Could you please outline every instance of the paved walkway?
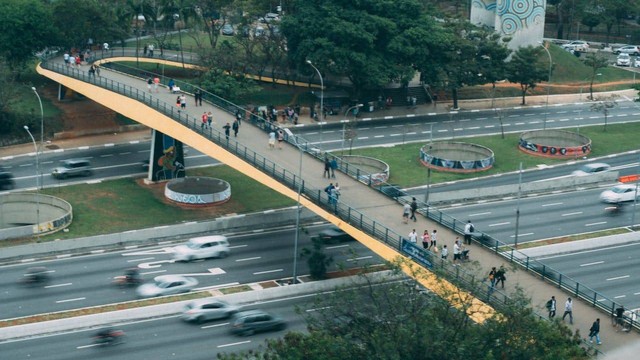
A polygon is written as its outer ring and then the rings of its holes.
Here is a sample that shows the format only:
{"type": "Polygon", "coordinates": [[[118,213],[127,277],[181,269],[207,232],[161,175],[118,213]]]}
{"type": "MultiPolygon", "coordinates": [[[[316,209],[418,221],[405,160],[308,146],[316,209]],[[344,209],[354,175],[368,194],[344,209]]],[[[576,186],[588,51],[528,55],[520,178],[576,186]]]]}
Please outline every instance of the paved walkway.
{"type": "MultiPolygon", "coordinates": [[[[420,216],[416,223],[403,224],[401,220],[401,205],[372,190],[351,178],[338,173],[337,179],[326,179],[322,177],[323,164],[313,157],[305,155],[302,164],[306,186],[321,189],[331,181],[340,183],[342,195],[340,201],[344,202],[364,213],[369,217],[398,233],[405,236],[414,228],[419,233],[426,229],[430,230],[437,229],[439,236],[438,243],[452,248],[456,233],[420,216]]],[[[600,317],[603,324],[601,334],[603,342],[599,349],[606,353],[611,353],[616,349],[640,343],[638,333],[624,334],[617,332],[610,326],[609,317],[590,306],[578,300],[574,306],[574,324],[569,326],[579,331],[584,338],[595,318],[600,317]]],[[[508,269],[506,292],[512,291],[517,284],[529,296],[536,311],[545,314],[544,304],[554,294],[558,300],[558,311],[561,316],[564,302],[569,295],[554,286],[518,269],[508,269]]],[[[299,152],[295,147],[286,144],[283,150],[270,150],[267,145],[267,136],[263,131],[252,126],[245,122],[240,129],[238,141],[272,160],[295,175],[298,171],[299,152]]],[[[56,145],[61,148],[84,146],[105,143],[120,143],[150,136],[148,132],[134,132],[56,141],[56,145]]],[[[471,258],[476,262],[465,265],[471,272],[479,265],[479,276],[485,276],[492,266],[509,265],[504,259],[475,245],[471,245],[471,258]]],[[[214,111],[215,125],[219,130],[224,123],[232,121],[232,116],[208,105],[201,107],[193,107],[193,98],[190,97],[186,111],[195,118],[199,118],[203,111],[214,111]]],[[[141,79],[136,79],[109,71],[103,67],[102,76],[137,88],[141,91],[147,91],[145,82],[141,79]]],[[[0,149],[0,157],[32,151],[26,145],[0,149]]],[[[462,109],[477,109],[490,107],[490,100],[461,102],[462,109]]],[[[176,96],[163,89],[159,92],[151,95],[170,104],[174,104],[176,96]]],[[[556,103],[575,102],[575,96],[552,96],[549,100],[556,103]]],[[[406,116],[407,108],[397,107],[386,112],[387,116],[406,116]]],[[[409,109],[416,113],[427,113],[432,111],[429,106],[420,106],[415,109],[409,109]]],[[[540,104],[540,97],[528,97],[529,104],[540,104]]],[[[449,111],[440,104],[438,111],[449,111]]]]}

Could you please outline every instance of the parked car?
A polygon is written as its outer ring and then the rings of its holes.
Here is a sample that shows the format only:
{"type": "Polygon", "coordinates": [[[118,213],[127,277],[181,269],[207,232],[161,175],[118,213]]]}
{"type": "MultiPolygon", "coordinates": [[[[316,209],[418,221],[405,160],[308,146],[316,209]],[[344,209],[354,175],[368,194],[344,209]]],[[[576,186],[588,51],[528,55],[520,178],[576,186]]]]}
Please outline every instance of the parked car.
{"type": "Polygon", "coordinates": [[[153,282],[144,284],[137,288],[137,296],[144,298],[185,293],[190,291],[198,285],[198,281],[192,277],[187,277],[180,275],[164,275],[155,277],[153,282]]]}
{"type": "Polygon", "coordinates": [[[221,29],[221,34],[227,36],[231,36],[235,34],[235,31],[232,25],[230,24],[225,24],[221,29]]]}
{"type": "MultiPolygon", "coordinates": [[[[614,186],[610,189],[603,191],[600,195],[600,201],[607,203],[614,203],[634,201],[636,197],[636,186],[628,184],[622,184],[614,186]]],[[[637,197],[640,199],[640,196],[637,197]]]]}
{"type": "Polygon", "coordinates": [[[258,26],[254,29],[253,34],[253,36],[256,37],[260,37],[265,35],[265,31],[264,27],[260,26],[258,26]]]}
{"type": "Polygon", "coordinates": [[[213,258],[226,258],[230,252],[229,243],[227,237],[220,235],[213,235],[193,238],[189,240],[183,245],[176,246],[173,250],[174,252],[173,258],[177,261],[190,261],[198,259],[213,258]]]}
{"type": "Polygon", "coordinates": [[[54,178],[63,179],[68,177],[79,176],[90,176],[92,173],[91,162],[87,159],[69,159],[63,161],[61,166],[57,167],[53,169],[51,174],[54,178]]]}
{"type": "Polygon", "coordinates": [[[182,316],[183,321],[202,323],[206,321],[228,318],[239,311],[240,311],[241,307],[236,305],[232,305],[224,301],[213,298],[206,298],[202,299],[198,299],[190,302],[185,306],[182,316]]]}
{"type": "Polygon", "coordinates": [[[617,66],[630,66],[631,64],[631,60],[630,55],[625,53],[622,53],[617,56],[616,63],[617,66]]]}
{"type": "Polygon", "coordinates": [[[266,13],[264,17],[260,17],[259,20],[260,22],[265,23],[269,22],[278,21],[280,20],[280,18],[279,14],[275,13],[266,13]]]}
{"type": "Polygon", "coordinates": [[[638,46],[632,45],[625,45],[614,50],[613,53],[617,55],[621,54],[622,53],[636,56],[640,55],[640,50],[638,46]]]}
{"type": "Polygon", "coordinates": [[[579,169],[573,172],[572,174],[576,176],[585,176],[606,172],[610,170],[610,165],[609,165],[605,163],[589,163],[591,164],[586,164],[584,165],[579,169]]]}
{"type": "Polygon", "coordinates": [[[585,41],[575,40],[577,41],[571,41],[570,43],[564,44],[561,47],[566,50],[569,51],[586,52],[589,48],[589,44],[585,41]]]}
{"type": "Polygon", "coordinates": [[[14,188],[15,186],[13,175],[9,172],[1,168],[0,169],[0,190],[10,190],[14,188]]]}
{"type": "Polygon", "coordinates": [[[286,324],[284,320],[276,316],[261,310],[252,310],[250,311],[242,311],[234,314],[231,323],[231,333],[238,335],[245,336],[260,332],[273,331],[278,331],[286,328],[286,324]]]}
{"type": "Polygon", "coordinates": [[[317,236],[319,238],[325,243],[336,243],[354,241],[356,240],[353,237],[339,228],[334,226],[330,227],[330,228],[320,231],[317,236]]]}
{"type": "Polygon", "coordinates": [[[640,57],[636,57],[633,64],[634,67],[640,67],[640,57]]]}

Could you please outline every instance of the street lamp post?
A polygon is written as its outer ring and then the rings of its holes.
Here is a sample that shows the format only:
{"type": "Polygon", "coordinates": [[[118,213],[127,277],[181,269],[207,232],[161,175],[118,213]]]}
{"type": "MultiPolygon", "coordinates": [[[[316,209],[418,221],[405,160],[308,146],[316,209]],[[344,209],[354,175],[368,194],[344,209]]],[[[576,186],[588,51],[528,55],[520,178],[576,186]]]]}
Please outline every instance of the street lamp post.
{"type": "Polygon", "coordinates": [[[37,205],[36,210],[36,219],[37,233],[41,232],[40,231],[40,210],[39,203],[40,205],[39,198],[40,181],[39,172],[40,174],[39,165],[39,158],[38,147],[36,143],[35,139],[30,131],[28,126],[25,125],[24,128],[27,132],[31,138],[33,143],[36,155],[36,191],[37,189],[36,202],[37,205]]]}
{"type": "Polygon", "coordinates": [[[518,243],[519,228],[520,212],[520,200],[521,196],[522,174],[522,163],[520,163],[519,170],[519,175],[518,192],[517,196],[516,217],[515,229],[514,244],[514,248],[517,249],[518,243]]]}
{"type": "Polygon", "coordinates": [[[301,206],[300,202],[302,187],[302,168],[303,150],[294,134],[293,134],[289,128],[285,128],[284,130],[288,137],[292,138],[295,145],[299,151],[299,165],[298,178],[297,197],[295,235],[294,242],[294,256],[293,267],[292,284],[297,284],[297,269],[298,247],[300,227],[300,218],[301,206]]]}
{"type": "Polygon", "coordinates": [[[539,42],[547,54],[549,59],[548,81],[547,88],[546,102],[544,120],[543,125],[543,129],[546,129],[546,124],[548,111],[549,97],[551,80],[552,64],[552,59],[551,55],[549,51],[543,42],[539,42]]]}
{"type": "Polygon", "coordinates": [[[312,62],[310,60],[306,60],[307,64],[309,64],[317,73],[319,77],[321,86],[321,90],[320,109],[320,142],[322,142],[322,127],[324,120],[324,108],[323,104],[324,98],[324,87],[323,78],[321,73],[318,68],[314,66],[312,62]]]}
{"type": "MultiPolygon", "coordinates": [[[[43,107],[41,99],[35,87],[31,88],[37,97],[37,98],[39,102],[41,113],[41,118],[40,139],[40,147],[36,149],[36,153],[43,150],[44,148],[44,118],[43,107]]],[[[42,173],[39,174],[40,178],[40,184],[39,188],[41,188],[43,182],[42,181],[42,173]]]]}
{"type": "MultiPolygon", "coordinates": [[[[344,151],[344,146],[346,131],[346,122],[343,123],[342,141],[342,145],[341,147],[343,153],[344,151]]],[[[349,111],[353,110],[352,109],[360,108],[364,105],[362,104],[356,104],[356,105],[349,107],[345,112],[345,119],[348,115],[349,111]]],[[[355,117],[358,115],[354,116],[354,120],[355,122],[355,117]]]]}

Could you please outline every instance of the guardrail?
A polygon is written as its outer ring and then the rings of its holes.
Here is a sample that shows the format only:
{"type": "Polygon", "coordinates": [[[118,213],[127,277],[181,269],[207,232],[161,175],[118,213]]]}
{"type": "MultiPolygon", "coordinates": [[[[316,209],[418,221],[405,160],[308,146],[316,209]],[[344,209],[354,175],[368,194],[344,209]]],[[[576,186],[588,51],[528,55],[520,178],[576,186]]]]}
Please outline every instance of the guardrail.
{"type": "MultiPolygon", "coordinates": [[[[305,186],[304,180],[270,160],[231,139],[226,139],[225,135],[217,130],[200,128],[200,120],[183,113],[173,105],[154,98],[145,91],[101,77],[90,76],[86,71],[43,60],[42,66],[47,69],[93,84],[137,100],[149,106],[202,135],[284,184],[294,191],[298,191],[298,184],[302,183],[301,195],[376,239],[408,256],[401,248],[403,237],[380,223],[342,202],[330,203],[323,190],[305,186]]],[[[476,233],[471,237],[475,241],[525,270],[533,273],[604,311],[611,314],[621,305],[590,288],[519,252],[514,248],[483,233],[476,233]]],[[[416,247],[415,251],[435,264],[446,279],[461,285],[476,297],[485,301],[498,309],[509,301],[507,295],[494,290],[488,292],[484,286],[476,286],[479,282],[474,275],[463,270],[447,261],[432,261],[438,257],[426,250],[416,247]]],[[[465,223],[450,216],[422,202],[418,210],[422,215],[459,234],[463,234],[465,223]]],[[[318,159],[329,153],[323,153],[302,137],[294,135],[295,139],[286,137],[288,142],[318,159]]],[[[371,173],[368,181],[361,181],[367,173],[358,169],[345,166],[338,169],[371,187],[371,173]]],[[[636,312],[632,312],[627,319],[633,328],[640,330],[636,312]]],[[[256,124],[267,131],[277,126],[261,118],[256,124]]],[[[225,110],[231,113],[238,106],[216,96],[221,103],[228,105],[225,110]]],[[[384,193],[384,186],[393,186],[388,184],[372,187],[384,193]]],[[[400,202],[406,202],[406,196],[393,196],[400,202]]]]}

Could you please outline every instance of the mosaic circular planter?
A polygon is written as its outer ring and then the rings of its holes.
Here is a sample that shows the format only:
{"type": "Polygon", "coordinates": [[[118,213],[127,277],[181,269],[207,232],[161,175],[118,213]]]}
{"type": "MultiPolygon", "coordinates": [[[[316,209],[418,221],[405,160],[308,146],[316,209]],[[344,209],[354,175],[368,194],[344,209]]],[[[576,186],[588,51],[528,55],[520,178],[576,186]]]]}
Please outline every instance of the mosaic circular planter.
{"type": "Polygon", "coordinates": [[[545,157],[558,158],[573,158],[587,156],[591,151],[591,139],[583,135],[565,130],[536,130],[525,132],[521,134],[519,142],[519,149],[524,152],[532,155],[545,157]]]}
{"type": "Polygon", "coordinates": [[[369,184],[370,183],[374,185],[387,182],[389,178],[390,168],[388,164],[378,159],[366,156],[352,155],[345,155],[339,158],[340,163],[339,165],[342,170],[347,173],[355,172],[359,181],[369,184]]]}
{"type": "Polygon", "coordinates": [[[495,158],[493,151],[481,145],[459,142],[442,141],[444,142],[436,142],[425,145],[420,149],[420,161],[427,167],[441,171],[461,173],[478,172],[490,169],[493,165],[495,158]]]}
{"type": "Polygon", "coordinates": [[[231,196],[231,188],[229,183],[220,179],[205,177],[187,177],[170,180],[166,185],[164,194],[166,198],[181,205],[192,206],[208,206],[221,204],[229,200],[231,196]]]}

